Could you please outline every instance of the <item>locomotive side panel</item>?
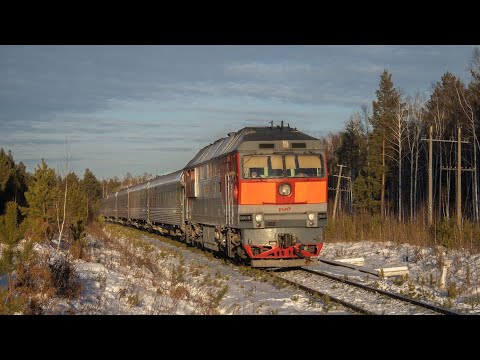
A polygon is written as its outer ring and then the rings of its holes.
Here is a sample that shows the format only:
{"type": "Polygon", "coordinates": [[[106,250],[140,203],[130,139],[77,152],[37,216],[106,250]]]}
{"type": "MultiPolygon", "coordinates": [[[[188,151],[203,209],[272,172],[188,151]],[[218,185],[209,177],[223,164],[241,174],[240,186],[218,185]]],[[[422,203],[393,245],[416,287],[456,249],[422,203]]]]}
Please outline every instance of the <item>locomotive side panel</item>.
{"type": "Polygon", "coordinates": [[[228,210],[233,209],[232,204],[228,202],[227,198],[230,179],[232,175],[231,172],[235,167],[234,160],[234,156],[225,156],[205,164],[198,166],[195,170],[198,175],[198,190],[195,197],[188,197],[188,212],[187,219],[194,222],[214,226],[226,226],[234,216],[228,210]]]}

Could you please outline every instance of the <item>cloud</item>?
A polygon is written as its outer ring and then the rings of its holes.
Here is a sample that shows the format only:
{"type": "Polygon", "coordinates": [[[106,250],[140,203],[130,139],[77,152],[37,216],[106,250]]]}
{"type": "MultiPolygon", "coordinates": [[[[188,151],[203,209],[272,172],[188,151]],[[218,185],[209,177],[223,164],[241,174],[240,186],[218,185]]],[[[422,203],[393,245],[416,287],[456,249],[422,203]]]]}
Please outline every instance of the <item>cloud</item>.
{"type": "Polygon", "coordinates": [[[304,63],[293,63],[289,62],[275,63],[270,63],[250,62],[248,63],[236,63],[225,66],[227,71],[236,75],[259,77],[275,78],[288,76],[292,74],[304,73],[308,73],[312,71],[312,67],[308,64],[304,63]]]}
{"type": "Polygon", "coordinates": [[[387,68],[393,75],[394,85],[403,88],[406,94],[425,89],[447,69],[465,79],[470,75],[466,70],[472,54],[472,46],[345,46],[40,46],[0,46],[0,146],[12,148],[16,161],[34,159],[38,156],[53,159],[63,152],[66,136],[74,154],[86,159],[74,162],[80,171],[88,167],[102,175],[122,174],[129,170],[140,172],[173,168],[188,161],[198,149],[245,126],[267,125],[272,119],[277,124],[281,119],[310,134],[341,130],[349,116],[363,104],[372,104],[383,68],[387,68]]]}
{"type": "Polygon", "coordinates": [[[367,63],[369,64],[352,64],[346,67],[347,70],[363,74],[381,74],[386,67],[384,66],[371,63],[367,63]]]}
{"type": "MultiPolygon", "coordinates": [[[[180,152],[191,151],[192,149],[193,148],[187,146],[181,147],[170,147],[166,146],[164,147],[158,147],[138,148],[132,148],[133,151],[148,152],[171,152],[175,153],[180,152]]],[[[197,151],[199,150],[198,148],[197,151]]]]}
{"type": "Polygon", "coordinates": [[[157,94],[159,98],[166,93],[172,99],[188,100],[189,97],[203,95],[201,96],[222,97],[233,97],[237,96],[252,97],[263,99],[280,99],[286,101],[309,101],[310,95],[291,85],[285,84],[274,84],[250,81],[227,81],[223,82],[201,81],[195,82],[184,82],[165,84],[159,84],[157,87],[157,94]]]}

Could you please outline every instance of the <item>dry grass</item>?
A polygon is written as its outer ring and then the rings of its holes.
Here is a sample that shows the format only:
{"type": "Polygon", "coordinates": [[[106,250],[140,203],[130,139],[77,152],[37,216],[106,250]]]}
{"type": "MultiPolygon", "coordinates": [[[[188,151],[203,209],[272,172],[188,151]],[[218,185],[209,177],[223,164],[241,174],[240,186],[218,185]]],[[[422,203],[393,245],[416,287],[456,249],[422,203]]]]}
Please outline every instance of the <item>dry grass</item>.
{"type": "Polygon", "coordinates": [[[17,266],[15,279],[11,282],[8,290],[2,289],[0,292],[0,314],[39,314],[48,313],[55,305],[58,299],[72,299],[80,296],[82,288],[75,269],[70,259],[62,255],[57,254],[54,256],[48,253],[44,254],[35,254],[29,259],[21,263],[17,266]]]}
{"type": "MultiPolygon", "coordinates": [[[[102,240],[102,249],[91,256],[91,260],[101,263],[109,270],[122,273],[126,278],[131,279],[129,285],[118,292],[118,299],[133,310],[141,306],[146,306],[148,314],[174,314],[181,313],[204,314],[220,314],[220,303],[228,291],[228,287],[224,285],[224,279],[206,270],[204,266],[197,265],[192,262],[186,264],[183,256],[180,251],[173,249],[158,249],[142,237],[145,233],[138,230],[109,224],[104,226],[105,232],[99,226],[91,225],[88,230],[93,235],[102,240]],[[154,289],[152,302],[144,297],[149,296],[142,293],[141,288],[146,281],[149,287],[154,289]]],[[[103,298],[96,301],[90,301],[90,305],[83,307],[79,313],[123,313],[118,304],[113,306],[103,298]]],[[[149,237],[158,237],[149,233],[149,237]]]]}
{"type": "Polygon", "coordinates": [[[325,232],[325,239],[329,242],[340,242],[349,241],[356,242],[361,241],[384,242],[390,241],[398,244],[405,243],[425,247],[430,246],[441,245],[449,249],[464,249],[474,253],[480,252],[480,225],[467,222],[465,222],[461,230],[458,228],[454,219],[449,219],[436,223],[431,228],[423,221],[419,220],[400,222],[395,218],[391,217],[387,217],[382,221],[379,215],[359,214],[353,215],[343,215],[336,219],[329,219],[325,232]]]}

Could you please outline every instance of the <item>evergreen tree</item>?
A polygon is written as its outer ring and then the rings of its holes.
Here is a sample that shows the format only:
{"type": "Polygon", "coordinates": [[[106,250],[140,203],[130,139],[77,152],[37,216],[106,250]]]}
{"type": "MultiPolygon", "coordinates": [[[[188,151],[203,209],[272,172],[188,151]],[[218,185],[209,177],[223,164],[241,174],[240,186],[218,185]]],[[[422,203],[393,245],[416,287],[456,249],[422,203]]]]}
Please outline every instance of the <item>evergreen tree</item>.
{"type": "Polygon", "coordinates": [[[110,194],[114,193],[122,189],[122,183],[117,176],[113,176],[115,177],[110,178],[107,180],[102,180],[102,196],[106,196],[110,194]]]}
{"type": "Polygon", "coordinates": [[[30,183],[29,189],[25,194],[26,199],[29,207],[25,209],[26,213],[33,219],[37,219],[40,218],[44,223],[52,223],[56,217],[55,210],[55,201],[58,195],[54,189],[56,182],[55,173],[53,169],[49,168],[42,158],[42,163],[38,165],[36,170],[30,183]]]}
{"type": "Polygon", "coordinates": [[[26,203],[24,194],[27,189],[27,185],[29,177],[24,164],[21,161],[17,166],[15,163],[11,151],[7,153],[2,149],[0,149],[0,213],[3,213],[5,209],[5,204],[9,201],[13,201],[23,207],[26,203]]]}
{"type": "Polygon", "coordinates": [[[366,177],[360,174],[355,180],[352,187],[354,203],[353,204],[355,210],[364,213],[368,212],[373,214],[378,212],[380,208],[380,201],[373,196],[379,193],[380,189],[380,183],[374,181],[371,177],[366,177]]]}
{"type": "Polygon", "coordinates": [[[8,201],[13,200],[15,191],[15,164],[11,152],[6,153],[3,148],[0,148],[0,213],[4,213],[5,203],[8,201]]]}
{"type": "Polygon", "coordinates": [[[19,216],[18,205],[14,202],[8,202],[6,205],[6,214],[0,217],[0,243],[1,247],[0,258],[0,276],[7,272],[9,275],[9,283],[10,281],[10,272],[14,270],[15,264],[15,257],[18,257],[18,251],[14,251],[13,247],[16,245],[21,238],[22,234],[19,228],[18,221],[19,216]]]}
{"type": "Polygon", "coordinates": [[[370,180],[366,183],[372,187],[370,193],[375,201],[382,201],[382,195],[386,188],[389,180],[389,170],[393,167],[392,160],[394,156],[392,149],[388,146],[390,141],[393,141],[392,126],[395,122],[395,113],[398,108],[398,104],[400,97],[399,92],[394,88],[391,74],[385,69],[381,76],[380,81],[379,88],[376,92],[377,100],[373,101],[372,105],[373,113],[371,120],[372,129],[369,140],[369,149],[367,163],[366,175],[370,180]],[[385,153],[385,167],[383,164],[383,153],[385,153]],[[382,190],[382,177],[384,180],[385,185],[382,190]]]}
{"type": "Polygon", "coordinates": [[[340,133],[340,145],[337,150],[338,162],[346,166],[348,171],[351,173],[352,181],[359,175],[361,170],[364,168],[366,159],[366,144],[365,137],[360,119],[357,115],[351,116],[351,118],[346,127],[345,131],[340,133]]]}
{"type": "Polygon", "coordinates": [[[465,93],[465,86],[456,76],[447,71],[438,82],[434,83],[432,95],[427,103],[427,120],[430,125],[434,125],[434,130],[440,138],[448,138],[456,136],[458,127],[469,128],[468,120],[463,111],[460,103],[458,99],[458,94],[457,89],[461,93],[465,93]]]}
{"type": "Polygon", "coordinates": [[[25,192],[28,190],[28,183],[30,178],[30,174],[26,170],[26,166],[21,162],[15,166],[15,190],[14,199],[18,204],[20,206],[25,206],[26,204],[25,192]]]}
{"type": "MultiPolygon", "coordinates": [[[[433,137],[436,139],[456,139],[458,126],[463,128],[462,135],[464,137],[468,135],[469,125],[469,121],[462,108],[459,98],[459,94],[465,94],[465,87],[461,81],[450,72],[446,72],[441,79],[433,84],[433,91],[426,105],[426,126],[425,133],[428,133],[428,126],[433,125],[433,137]]],[[[441,216],[450,218],[452,210],[456,208],[455,181],[455,173],[448,171],[440,171],[442,167],[452,168],[457,165],[456,154],[456,149],[457,145],[454,143],[440,143],[435,145],[433,170],[434,172],[434,178],[439,180],[434,182],[434,191],[433,189],[435,207],[441,216]]],[[[462,188],[467,189],[466,184],[462,188]]],[[[463,182],[466,176],[463,176],[463,182]]]]}
{"type": "MultiPolygon", "coordinates": [[[[86,194],[82,191],[79,179],[75,173],[71,173],[67,175],[68,186],[67,201],[66,227],[78,221],[84,221],[86,216],[86,194]]],[[[64,181],[60,182],[59,193],[63,194],[65,183],[64,181]]]]}
{"type": "Polygon", "coordinates": [[[333,187],[337,185],[333,180],[335,178],[331,175],[338,174],[338,166],[337,168],[338,161],[337,150],[340,145],[340,135],[338,134],[330,133],[323,137],[319,138],[319,139],[326,150],[326,154],[327,160],[326,158],[328,172],[329,176],[329,180],[328,187],[333,187]]]}
{"type": "Polygon", "coordinates": [[[472,106],[475,116],[476,124],[477,124],[476,128],[477,134],[479,133],[480,121],[480,48],[475,48],[473,54],[472,65],[470,71],[472,78],[469,84],[468,89],[468,93],[470,98],[470,102],[472,106]]]}
{"type": "Polygon", "coordinates": [[[85,194],[87,205],[87,220],[92,218],[94,215],[98,206],[98,201],[102,196],[102,188],[101,184],[97,179],[93,173],[87,168],[85,171],[83,178],[80,182],[80,186],[82,190],[85,194]]]}
{"type": "Polygon", "coordinates": [[[21,236],[19,229],[18,221],[19,217],[18,205],[14,202],[8,202],[6,205],[6,211],[4,216],[0,216],[0,242],[7,245],[11,246],[16,244],[20,240],[21,236]]]}

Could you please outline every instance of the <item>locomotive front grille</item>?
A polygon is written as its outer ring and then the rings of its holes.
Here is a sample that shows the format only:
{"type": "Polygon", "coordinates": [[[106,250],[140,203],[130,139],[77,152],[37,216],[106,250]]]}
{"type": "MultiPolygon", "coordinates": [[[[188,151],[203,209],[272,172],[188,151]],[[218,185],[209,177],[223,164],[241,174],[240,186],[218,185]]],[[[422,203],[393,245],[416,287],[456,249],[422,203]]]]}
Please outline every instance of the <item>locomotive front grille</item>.
{"type": "Polygon", "coordinates": [[[296,238],[294,235],[287,233],[282,233],[278,234],[278,243],[281,248],[287,248],[291,246],[296,243],[296,238]]]}

